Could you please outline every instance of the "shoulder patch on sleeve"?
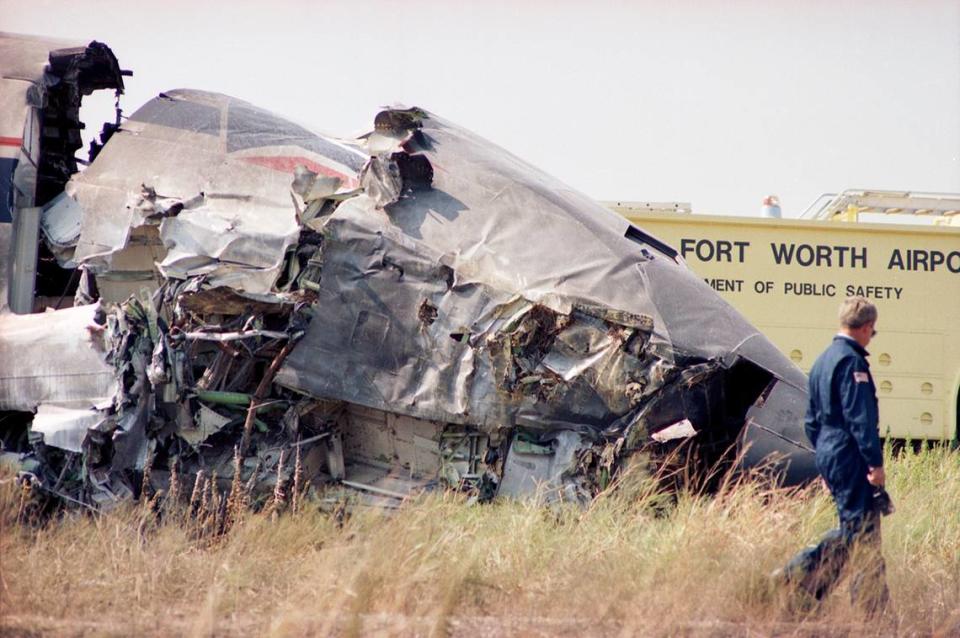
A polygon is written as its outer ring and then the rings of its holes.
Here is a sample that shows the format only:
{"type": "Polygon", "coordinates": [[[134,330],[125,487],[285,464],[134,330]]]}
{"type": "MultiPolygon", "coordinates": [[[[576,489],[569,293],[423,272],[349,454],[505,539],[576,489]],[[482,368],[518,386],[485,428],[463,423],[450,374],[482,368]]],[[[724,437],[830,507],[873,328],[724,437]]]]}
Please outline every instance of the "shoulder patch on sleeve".
{"type": "Polygon", "coordinates": [[[853,373],[854,383],[867,383],[870,381],[869,372],[855,371],[853,373]]]}

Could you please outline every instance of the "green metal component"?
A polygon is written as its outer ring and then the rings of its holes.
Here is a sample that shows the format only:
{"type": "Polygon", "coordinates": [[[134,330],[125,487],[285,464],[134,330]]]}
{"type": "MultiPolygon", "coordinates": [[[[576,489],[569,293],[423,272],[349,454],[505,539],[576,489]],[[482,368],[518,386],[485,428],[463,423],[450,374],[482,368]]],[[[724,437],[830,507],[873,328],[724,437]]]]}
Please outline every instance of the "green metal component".
{"type": "Polygon", "coordinates": [[[206,402],[222,405],[230,405],[248,407],[251,401],[251,394],[235,392],[211,391],[199,390],[196,393],[197,398],[206,402]]]}
{"type": "Polygon", "coordinates": [[[8,471],[13,472],[23,471],[38,474],[42,469],[41,463],[35,458],[29,456],[11,452],[0,452],[0,467],[8,471]]]}
{"type": "Polygon", "coordinates": [[[600,469],[599,478],[599,486],[601,490],[605,490],[608,486],[610,482],[610,478],[609,469],[605,467],[600,469]]]}
{"type": "Polygon", "coordinates": [[[537,444],[529,441],[525,441],[519,438],[518,438],[513,442],[512,447],[514,452],[522,454],[539,455],[544,455],[548,456],[554,453],[552,447],[537,444]]]}

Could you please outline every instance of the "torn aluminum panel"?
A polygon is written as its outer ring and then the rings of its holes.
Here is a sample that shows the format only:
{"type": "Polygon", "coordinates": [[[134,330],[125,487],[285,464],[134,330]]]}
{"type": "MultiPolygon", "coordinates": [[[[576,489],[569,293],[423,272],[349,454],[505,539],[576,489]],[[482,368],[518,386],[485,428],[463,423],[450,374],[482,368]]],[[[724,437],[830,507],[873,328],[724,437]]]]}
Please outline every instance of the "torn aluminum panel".
{"type": "Polygon", "coordinates": [[[545,445],[525,441],[518,436],[514,437],[507,455],[498,493],[505,496],[522,497],[532,495],[544,502],[564,501],[573,502],[584,502],[589,500],[591,494],[575,480],[579,453],[585,446],[579,434],[568,430],[558,431],[545,445]]]}
{"type": "Polygon", "coordinates": [[[655,441],[662,443],[678,439],[683,439],[695,436],[697,432],[692,423],[688,419],[684,419],[651,434],[651,438],[655,441]]]}
{"type": "Polygon", "coordinates": [[[31,431],[42,434],[44,444],[81,454],[88,429],[97,425],[105,418],[101,411],[91,408],[74,408],[50,404],[41,404],[38,409],[31,425],[31,431]]]}
{"type": "Polygon", "coordinates": [[[312,200],[355,190],[366,155],[353,146],[320,135],[245,102],[219,94],[190,90],[177,90],[162,94],[138,109],[111,139],[92,166],[67,184],[67,193],[76,200],[83,211],[74,257],[76,262],[87,265],[100,278],[114,277],[122,270],[151,288],[155,256],[162,277],[180,280],[203,276],[207,288],[226,287],[251,294],[269,294],[282,273],[287,253],[294,249],[300,232],[300,216],[312,200]],[[146,254],[120,262],[146,240],[160,247],[159,255],[146,254]],[[298,181],[291,188],[291,178],[299,166],[298,181]],[[145,231],[149,226],[156,229],[152,240],[145,231]]]}
{"type": "Polygon", "coordinates": [[[495,436],[499,429],[520,426],[545,433],[569,430],[596,444],[625,437],[634,445],[650,440],[648,434],[686,417],[716,449],[739,439],[746,419],[783,435],[778,449],[791,457],[793,471],[806,474],[810,467],[796,403],[776,401],[790,410],[778,413],[769,406],[751,407],[768,385],[776,386],[777,397],[804,397],[804,376],[776,348],[678,260],[674,250],[592,201],[479,137],[418,109],[383,111],[376,119],[376,147],[390,149],[372,158],[360,178],[366,192],[341,203],[323,224],[322,272],[307,334],[287,360],[277,381],[299,392],[435,421],[472,424],[495,436]]]}
{"type": "MultiPolygon", "coordinates": [[[[788,454],[790,472],[802,476],[810,467],[799,428],[804,375],[679,261],[674,249],[488,142],[419,109],[391,109],[378,114],[372,133],[354,144],[325,138],[239,100],[202,91],[180,90],[162,94],[137,111],[110,139],[88,169],[70,179],[62,198],[47,206],[43,227],[49,249],[83,270],[77,300],[104,302],[90,334],[103,334],[103,358],[116,384],[94,403],[103,418],[84,428],[79,502],[107,506],[138,493],[135,475],[151,460],[216,484],[232,477],[281,493],[290,482],[290,454],[299,449],[312,480],[349,487],[374,498],[394,501],[413,490],[444,486],[473,490],[481,499],[498,495],[583,501],[595,493],[634,455],[686,441],[708,465],[728,460],[734,443],[788,454]]],[[[70,432],[61,449],[75,454],[79,416],[59,431],[45,409],[34,435],[70,432]]],[[[42,473],[49,479],[68,469],[54,458],[42,473]]]]}
{"type": "Polygon", "coordinates": [[[61,193],[48,203],[43,209],[40,221],[40,228],[48,246],[56,257],[61,267],[66,268],[76,267],[73,258],[74,249],[80,235],[82,210],[75,200],[65,193],[61,193]]]}
{"type": "Polygon", "coordinates": [[[6,164],[0,168],[5,180],[12,178],[13,198],[8,197],[9,182],[0,183],[3,194],[0,222],[10,221],[12,210],[7,207],[12,200],[14,209],[23,206],[43,205],[62,190],[66,180],[78,170],[74,154],[81,147],[79,112],[81,98],[96,90],[111,89],[122,92],[124,74],[110,48],[98,42],[78,43],[0,32],[0,133],[4,148],[16,148],[18,157],[0,156],[14,161],[13,166],[6,164]]]}
{"type": "MultiPolygon", "coordinates": [[[[44,205],[63,191],[64,184],[79,168],[74,155],[81,147],[79,112],[82,98],[96,90],[113,89],[118,95],[123,92],[123,74],[111,50],[100,42],[68,42],[18,34],[0,33],[0,227],[16,220],[18,211],[44,205]]],[[[12,283],[17,290],[31,292],[34,288],[36,255],[11,253],[6,258],[23,262],[12,283]]],[[[23,294],[10,301],[9,307],[17,313],[32,312],[32,294],[23,294]]],[[[8,307],[8,277],[0,277],[0,310],[8,307]]],[[[47,278],[41,268],[38,287],[47,288],[47,278]]],[[[49,287],[63,289],[60,281],[54,276],[49,287]]],[[[109,125],[103,130],[108,137],[109,125]]],[[[8,266],[4,263],[0,273],[8,266]]]]}
{"type": "Polygon", "coordinates": [[[82,403],[90,406],[110,401],[117,391],[117,381],[114,369],[105,359],[106,346],[102,327],[97,321],[97,316],[103,313],[99,304],[90,305],[33,315],[0,314],[0,410],[34,411],[41,404],[76,405],[82,403]]]}

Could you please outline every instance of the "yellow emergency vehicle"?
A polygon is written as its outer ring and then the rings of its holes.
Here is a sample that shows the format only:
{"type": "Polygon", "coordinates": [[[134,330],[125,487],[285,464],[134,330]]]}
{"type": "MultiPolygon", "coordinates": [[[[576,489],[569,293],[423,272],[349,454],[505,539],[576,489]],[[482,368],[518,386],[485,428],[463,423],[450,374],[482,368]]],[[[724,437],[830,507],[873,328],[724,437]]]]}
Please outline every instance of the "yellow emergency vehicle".
{"type": "Polygon", "coordinates": [[[643,229],[673,245],[694,271],[768,336],[793,361],[806,372],[837,331],[837,311],[843,297],[863,294],[879,307],[878,333],[871,344],[871,368],[878,388],[881,435],[896,439],[958,441],[960,413],[960,195],[878,191],[845,191],[837,195],[823,196],[799,219],[755,218],[689,214],[689,206],[608,201],[607,205],[643,229]]]}

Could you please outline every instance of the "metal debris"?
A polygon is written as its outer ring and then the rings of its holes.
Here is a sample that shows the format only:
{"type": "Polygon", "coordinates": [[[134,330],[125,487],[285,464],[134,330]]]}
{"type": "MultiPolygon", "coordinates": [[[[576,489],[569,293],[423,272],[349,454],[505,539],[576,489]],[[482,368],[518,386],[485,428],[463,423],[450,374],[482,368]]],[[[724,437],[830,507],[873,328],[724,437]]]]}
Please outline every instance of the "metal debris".
{"type": "MultiPolygon", "coordinates": [[[[265,508],[302,507],[302,487],[344,487],[390,506],[415,490],[443,487],[473,491],[482,500],[500,495],[586,502],[634,455],[665,453],[684,441],[701,467],[732,463],[738,449],[752,465],[776,451],[789,480],[800,480],[813,471],[801,427],[804,375],[682,263],[675,250],[508,152],[419,108],[392,108],[377,114],[371,135],[350,142],[322,136],[240,100],[203,91],[179,90],[162,94],[113,127],[87,169],[61,181],[60,190],[12,208],[13,218],[37,203],[44,246],[66,274],[65,303],[90,304],[34,315],[0,314],[0,407],[15,425],[0,425],[4,447],[32,460],[35,480],[76,502],[101,509],[154,490],[182,493],[177,475],[195,483],[193,506],[222,510],[219,526],[231,517],[222,491],[254,483],[265,508]]],[[[55,118],[57,105],[36,103],[34,117],[55,118]]]]}

